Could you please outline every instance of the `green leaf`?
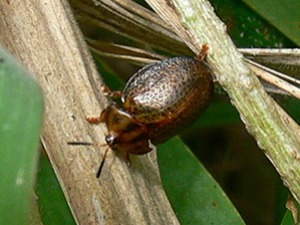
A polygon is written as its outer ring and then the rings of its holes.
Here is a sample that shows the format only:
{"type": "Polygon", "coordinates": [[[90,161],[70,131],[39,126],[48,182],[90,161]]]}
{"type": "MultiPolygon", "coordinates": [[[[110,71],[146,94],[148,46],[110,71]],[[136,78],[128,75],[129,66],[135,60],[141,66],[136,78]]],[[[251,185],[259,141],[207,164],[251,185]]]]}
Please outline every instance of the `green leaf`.
{"type": "Polygon", "coordinates": [[[243,0],[246,4],[259,14],[280,31],[296,44],[300,47],[300,32],[299,28],[300,14],[300,0],[266,0],[262,1],[258,0],[243,0]]]}
{"type": "Polygon", "coordinates": [[[206,127],[212,127],[222,125],[226,125],[236,123],[240,121],[240,118],[238,113],[236,109],[232,105],[229,101],[225,102],[217,101],[213,101],[204,113],[196,122],[191,125],[190,124],[189,130],[192,129],[196,129],[206,127]]]}
{"type": "Polygon", "coordinates": [[[243,220],[220,187],[194,155],[190,151],[179,138],[175,137],[166,143],[159,146],[157,151],[158,157],[158,161],[164,187],[173,208],[179,220],[182,225],[191,224],[195,224],[199,225],[204,224],[244,224],[243,220]]]}
{"type": "Polygon", "coordinates": [[[55,225],[60,224],[75,225],[75,222],[62,191],[54,172],[52,167],[47,157],[43,153],[40,158],[40,169],[38,175],[38,179],[37,190],[39,210],[42,218],[43,224],[48,225],[55,225]]]}
{"type": "Polygon", "coordinates": [[[225,1],[219,0],[211,0],[216,9],[217,14],[219,15],[226,25],[229,33],[235,44],[239,47],[247,48],[256,47],[265,47],[263,48],[272,47],[281,47],[283,46],[292,47],[295,45],[281,33],[251,9],[247,5],[241,1],[229,0],[225,1]]]}
{"type": "Polygon", "coordinates": [[[0,147],[1,151],[0,156],[0,210],[1,214],[0,219],[0,224],[18,225],[27,223],[29,214],[31,210],[31,205],[36,166],[39,153],[38,149],[39,143],[39,136],[42,124],[43,101],[41,91],[38,85],[18,63],[0,47],[0,140],[0,147]]]}

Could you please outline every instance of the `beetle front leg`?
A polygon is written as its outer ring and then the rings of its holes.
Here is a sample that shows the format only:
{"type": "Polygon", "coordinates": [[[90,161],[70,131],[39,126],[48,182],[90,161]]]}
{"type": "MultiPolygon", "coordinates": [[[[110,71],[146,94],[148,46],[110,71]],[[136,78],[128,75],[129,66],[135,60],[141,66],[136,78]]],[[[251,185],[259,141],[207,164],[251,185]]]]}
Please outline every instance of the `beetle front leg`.
{"type": "Polygon", "coordinates": [[[101,115],[97,116],[90,116],[86,117],[86,120],[91,124],[95,124],[96,125],[102,122],[101,115]]]}
{"type": "Polygon", "coordinates": [[[121,98],[122,96],[122,92],[120,91],[112,91],[107,85],[103,85],[102,87],[103,93],[104,91],[105,96],[108,96],[112,98],[121,98]]]}
{"type": "Polygon", "coordinates": [[[106,116],[110,113],[108,112],[110,108],[111,107],[106,107],[101,113],[100,115],[96,116],[88,116],[87,115],[86,120],[91,124],[97,125],[98,124],[106,121],[106,116]]]}

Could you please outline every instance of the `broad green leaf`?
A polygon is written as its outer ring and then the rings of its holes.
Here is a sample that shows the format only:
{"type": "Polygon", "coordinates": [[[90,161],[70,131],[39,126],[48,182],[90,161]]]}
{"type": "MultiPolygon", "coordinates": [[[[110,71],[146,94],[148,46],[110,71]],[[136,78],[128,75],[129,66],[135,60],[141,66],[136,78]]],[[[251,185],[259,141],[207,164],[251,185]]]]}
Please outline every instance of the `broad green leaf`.
{"type": "Polygon", "coordinates": [[[299,28],[300,14],[300,0],[266,0],[262,1],[258,0],[242,0],[250,7],[264,18],[296,44],[300,47],[300,32],[299,28]]]}
{"type": "MultiPolygon", "coordinates": [[[[228,32],[231,37],[236,45],[243,48],[260,47],[265,48],[269,47],[273,48],[284,47],[292,47],[295,45],[275,28],[267,22],[264,18],[260,17],[257,13],[250,9],[246,4],[241,1],[229,0],[225,1],[219,0],[211,0],[214,5],[217,13],[227,26],[228,32]]],[[[266,1],[256,1],[260,3],[264,3],[266,1]]]]}
{"type": "Polygon", "coordinates": [[[42,124],[43,101],[41,91],[38,85],[18,63],[0,47],[0,141],[0,210],[1,214],[0,219],[0,224],[18,225],[22,224],[26,224],[31,208],[31,202],[33,198],[33,189],[39,152],[38,150],[39,142],[39,136],[42,124]]]}
{"type": "Polygon", "coordinates": [[[160,171],[162,178],[163,185],[173,208],[179,220],[182,225],[193,224],[201,225],[202,224],[244,224],[243,220],[220,187],[217,183],[198,160],[183,143],[179,138],[175,137],[164,144],[160,145],[157,152],[160,171]]]}
{"type": "Polygon", "coordinates": [[[40,158],[40,167],[38,175],[38,179],[37,190],[39,210],[41,215],[43,224],[47,225],[51,225],[64,224],[71,225],[75,224],[73,217],[67,203],[52,167],[48,159],[45,154],[42,154],[40,158]]]}

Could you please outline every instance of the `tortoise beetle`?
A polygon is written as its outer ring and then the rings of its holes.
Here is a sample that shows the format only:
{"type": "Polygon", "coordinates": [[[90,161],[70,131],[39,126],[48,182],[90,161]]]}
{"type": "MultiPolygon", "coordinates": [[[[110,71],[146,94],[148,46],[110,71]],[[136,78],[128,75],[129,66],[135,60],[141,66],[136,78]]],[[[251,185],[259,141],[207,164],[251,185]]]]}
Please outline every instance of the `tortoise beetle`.
{"type": "MultiPolygon", "coordinates": [[[[162,143],[180,132],[185,127],[197,119],[200,115],[207,107],[211,101],[213,94],[214,87],[210,69],[202,59],[196,58],[180,56],[163,60],[146,66],[139,70],[130,78],[122,92],[112,92],[108,91],[108,95],[116,97],[121,97],[122,108],[115,103],[110,104],[101,112],[100,116],[92,117],[88,117],[86,120],[92,124],[105,123],[108,131],[105,140],[108,146],[112,149],[118,151],[123,152],[129,161],[129,154],[144,154],[153,150],[153,146],[162,143]]],[[[99,178],[104,161],[103,160],[97,174],[99,178]]],[[[104,157],[105,158],[107,150],[104,157]]]]}

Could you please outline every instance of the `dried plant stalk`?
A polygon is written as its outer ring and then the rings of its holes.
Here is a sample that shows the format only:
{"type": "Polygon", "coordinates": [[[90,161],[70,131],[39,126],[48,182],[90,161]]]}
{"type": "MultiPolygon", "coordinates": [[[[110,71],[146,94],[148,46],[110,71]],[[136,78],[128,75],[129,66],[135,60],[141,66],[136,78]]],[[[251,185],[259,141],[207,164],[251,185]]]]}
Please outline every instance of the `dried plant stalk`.
{"type": "Polygon", "coordinates": [[[68,146],[67,141],[86,140],[102,144],[104,140],[103,126],[89,126],[85,120],[86,115],[92,115],[100,113],[101,109],[107,104],[107,100],[100,91],[101,82],[81,34],[74,20],[68,4],[63,0],[17,0],[15,1],[0,1],[0,28],[1,32],[0,43],[17,57],[25,66],[31,70],[43,89],[46,104],[44,126],[42,141],[78,224],[179,224],[171,208],[162,188],[156,164],[151,157],[155,156],[154,152],[149,155],[132,159],[132,167],[128,167],[126,163],[112,153],[108,157],[105,167],[100,180],[95,177],[102,155],[103,149],[93,148],[68,146]]]}
{"type": "Polygon", "coordinates": [[[136,3],[130,0],[95,0],[91,1],[77,0],[69,0],[76,13],[76,15],[81,26],[85,27],[87,23],[92,24],[96,27],[101,27],[125,37],[131,38],[147,47],[150,47],[178,54],[183,54],[190,51],[187,47],[173,32],[166,28],[166,25],[152,12],[142,7],[136,3]],[[172,49],[169,48],[170,45],[175,47],[172,49]]]}

